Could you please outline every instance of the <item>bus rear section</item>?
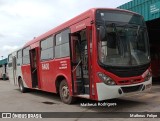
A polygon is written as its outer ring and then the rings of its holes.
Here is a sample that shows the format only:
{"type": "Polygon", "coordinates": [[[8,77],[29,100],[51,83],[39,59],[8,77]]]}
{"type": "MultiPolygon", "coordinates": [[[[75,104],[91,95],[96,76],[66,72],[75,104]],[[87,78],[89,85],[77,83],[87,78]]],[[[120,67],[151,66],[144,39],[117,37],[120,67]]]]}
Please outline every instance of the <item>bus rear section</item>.
{"type": "MultiPolygon", "coordinates": [[[[142,16],[138,14],[118,9],[103,9],[95,8],[87,11],[65,23],[54,29],[28,42],[19,52],[20,55],[16,57],[21,63],[14,68],[16,72],[15,84],[18,82],[21,91],[24,92],[23,89],[28,88],[37,89],[60,94],[61,100],[65,103],[69,104],[74,102],[75,97],[80,97],[95,100],[102,100],[111,99],[142,92],[147,91],[151,89],[152,81],[150,65],[150,58],[148,37],[145,23],[142,16]]],[[[14,80],[14,74],[11,74],[14,80]]],[[[14,63],[13,59],[9,59],[14,63]]]]}

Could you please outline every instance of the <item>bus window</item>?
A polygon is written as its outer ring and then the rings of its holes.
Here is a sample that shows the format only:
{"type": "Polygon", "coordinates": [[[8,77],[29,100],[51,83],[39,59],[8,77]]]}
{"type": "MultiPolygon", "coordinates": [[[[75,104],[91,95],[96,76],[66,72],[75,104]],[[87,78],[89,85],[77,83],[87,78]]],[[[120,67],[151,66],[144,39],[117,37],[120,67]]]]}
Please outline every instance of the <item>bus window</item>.
{"type": "Polygon", "coordinates": [[[23,49],[23,64],[29,64],[30,63],[29,54],[30,47],[25,47],[27,48],[23,49]]]}
{"type": "Polygon", "coordinates": [[[42,41],[41,42],[41,60],[44,60],[53,59],[53,37],[52,36],[42,41]]]}
{"type": "Polygon", "coordinates": [[[65,57],[69,56],[69,35],[70,31],[71,30],[67,29],[65,30],[60,33],[56,35],[56,39],[55,52],[55,58],[65,57]]]}
{"type": "Polygon", "coordinates": [[[22,50],[19,50],[17,53],[17,66],[23,65],[22,64],[22,50]]]}
{"type": "Polygon", "coordinates": [[[8,57],[8,67],[12,67],[12,55],[11,53],[8,57]]]}

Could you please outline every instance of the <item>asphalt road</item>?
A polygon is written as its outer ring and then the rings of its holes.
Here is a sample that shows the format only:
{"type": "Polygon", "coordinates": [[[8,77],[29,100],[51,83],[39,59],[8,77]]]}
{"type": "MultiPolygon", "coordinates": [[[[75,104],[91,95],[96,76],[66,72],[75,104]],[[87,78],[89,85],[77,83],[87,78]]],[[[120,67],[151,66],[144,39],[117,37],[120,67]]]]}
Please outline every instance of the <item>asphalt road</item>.
{"type": "MultiPolygon", "coordinates": [[[[155,85],[153,86],[151,91],[146,93],[142,93],[137,95],[134,95],[129,97],[125,97],[117,99],[107,100],[108,101],[99,102],[83,99],[78,99],[78,100],[75,104],[69,105],[62,103],[58,95],[51,93],[41,91],[33,90],[30,91],[26,93],[21,93],[18,88],[18,87],[12,85],[7,81],[0,80],[0,112],[85,112],[98,112],[96,113],[103,112],[160,112],[160,85],[155,85]],[[91,105],[93,105],[91,106],[84,106],[84,104],[91,105]],[[95,104],[99,104],[99,106],[93,106],[95,104]]],[[[89,121],[96,120],[102,121],[100,120],[105,120],[107,119],[99,118],[86,118],[88,119],[80,118],[58,118],[56,119],[46,119],[49,120],[56,120],[54,121],[60,120],[71,121],[69,120],[76,121],[81,121],[85,120],[89,121]]],[[[138,120],[142,120],[152,120],[150,119],[142,118],[138,120]]],[[[129,121],[134,120],[130,118],[126,119],[125,120],[129,121]]],[[[116,118],[112,118],[114,119],[109,119],[113,121],[117,120],[116,118]]],[[[119,120],[120,120],[124,121],[124,119],[118,119],[119,120]]],[[[65,115],[64,113],[61,115],[65,115]]],[[[157,120],[159,119],[155,119],[153,120],[157,120]]]]}

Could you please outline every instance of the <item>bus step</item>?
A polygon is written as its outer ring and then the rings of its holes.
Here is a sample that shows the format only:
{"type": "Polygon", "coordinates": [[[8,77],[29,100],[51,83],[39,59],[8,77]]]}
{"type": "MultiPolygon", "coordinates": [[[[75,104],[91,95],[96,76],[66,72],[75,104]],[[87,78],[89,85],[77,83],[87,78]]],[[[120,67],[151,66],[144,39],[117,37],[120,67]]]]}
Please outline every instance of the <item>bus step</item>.
{"type": "Polygon", "coordinates": [[[83,86],[82,82],[78,82],[80,83],[77,83],[77,91],[81,94],[89,94],[89,85],[85,85],[83,86]]]}
{"type": "Polygon", "coordinates": [[[91,97],[87,94],[79,94],[81,95],[76,95],[79,97],[89,99],[91,97]]]}
{"type": "Polygon", "coordinates": [[[89,85],[84,85],[85,89],[85,94],[89,94],[89,85]]]}
{"type": "Polygon", "coordinates": [[[84,93],[84,86],[83,88],[82,83],[78,83],[80,84],[77,84],[77,88],[79,93],[82,94],[84,93]]]}

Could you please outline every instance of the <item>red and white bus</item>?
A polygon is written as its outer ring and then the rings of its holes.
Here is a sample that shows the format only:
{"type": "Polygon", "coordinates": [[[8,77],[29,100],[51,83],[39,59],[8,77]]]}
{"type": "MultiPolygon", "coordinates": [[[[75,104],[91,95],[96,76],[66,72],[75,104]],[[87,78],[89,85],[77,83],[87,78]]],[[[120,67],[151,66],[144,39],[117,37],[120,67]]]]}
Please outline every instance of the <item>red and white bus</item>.
{"type": "Polygon", "coordinates": [[[36,89],[55,93],[59,93],[62,101],[69,104],[73,102],[76,97],[80,97],[99,101],[109,99],[120,97],[131,94],[136,93],[136,94],[150,89],[152,84],[152,79],[151,75],[149,46],[147,30],[143,17],[139,14],[124,10],[116,9],[97,8],[93,8],[68,21],[61,25],[28,42],[20,49],[10,54],[8,57],[10,81],[14,84],[19,85],[20,91],[25,92],[27,88],[36,89]]]}

